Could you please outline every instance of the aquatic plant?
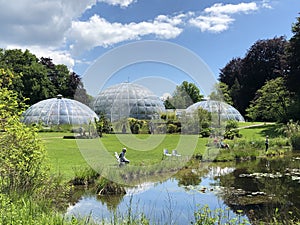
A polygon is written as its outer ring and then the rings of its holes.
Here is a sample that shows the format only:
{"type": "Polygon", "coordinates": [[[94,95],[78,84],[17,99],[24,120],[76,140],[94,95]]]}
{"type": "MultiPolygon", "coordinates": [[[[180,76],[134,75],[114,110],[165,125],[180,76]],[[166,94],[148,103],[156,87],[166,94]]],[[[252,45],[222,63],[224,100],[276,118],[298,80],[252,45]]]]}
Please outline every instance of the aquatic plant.
{"type": "Polygon", "coordinates": [[[206,225],[225,224],[229,224],[231,225],[236,224],[243,225],[250,224],[248,220],[244,218],[241,217],[242,213],[240,209],[236,217],[234,216],[229,216],[229,209],[224,209],[226,210],[219,208],[214,210],[210,209],[207,205],[205,205],[198,208],[198,209],[194,214],[194,220],[196,221],[192,221],[191,224],[200,225],[206,225]]]}
{"type": "Polygon", "coordinates": [[[94,183],[95,179],[97,179],[100,175],[98,172],[90,167],[73,167],[74,172],[75,176],[74,177],[71,181],[72,184],[77,185],[87,185],[93,183],[94,183]]]}

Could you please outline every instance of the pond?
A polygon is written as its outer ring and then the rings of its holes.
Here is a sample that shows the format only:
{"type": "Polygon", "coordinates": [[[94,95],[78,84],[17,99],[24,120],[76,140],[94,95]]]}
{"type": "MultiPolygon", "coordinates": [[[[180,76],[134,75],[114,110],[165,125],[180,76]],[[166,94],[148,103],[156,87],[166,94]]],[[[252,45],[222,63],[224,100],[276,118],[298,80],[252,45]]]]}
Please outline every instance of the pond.
{"type": "Polygon", "coordinates": [[[196,162],[187,168],[180,171],[171,177],[163,178],[159,177],[156,179],[152,178],[137,185],[126,189],[127,194],[120,196],[100,197],[89,191],[79,192],[78,200],[69,206],[66,213],[68,216],[72,215],[79,217],[91,216],[93,220],[100,223],[104,218],[108,221],[112,221],[114,217],[120,218],[125,217],[129,214],[136,215],[143,213],[151,222],[151,224],[191,224],[194,220],[194,214],[199,208],[206,205],[213,210],[220,208],[227,213],[229,217],[237,217],[248,221],[253,224],[258,221],[268,221],[275,216],[280,220],[290,219],[292,217],[300,218],[300,155],[294,154],[280,158],[261,158],[253,161],[239,162],[213,163],[204,163],[196,162]]]}

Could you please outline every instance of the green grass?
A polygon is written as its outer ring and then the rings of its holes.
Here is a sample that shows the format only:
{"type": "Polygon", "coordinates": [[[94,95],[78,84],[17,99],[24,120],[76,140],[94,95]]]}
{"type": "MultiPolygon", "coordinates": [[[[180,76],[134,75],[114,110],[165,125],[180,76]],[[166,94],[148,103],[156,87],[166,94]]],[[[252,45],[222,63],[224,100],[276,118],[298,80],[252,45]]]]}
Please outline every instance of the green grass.
{"type": "Polygon", "coordinates": [[[206,148],[207,138],[199,138],[198,135],[180,135],[176,134],[170,135],[154,135],[142,134],[136,135],[124,134],[120,135],[106,134],[101,138],[91,139],[63,139],[63,136],[72,134],[57,132],[58,133],[53,132],[49,133],[43,132],[39,134],[43,142],[48,153],[48,157],[54,173],[60,173],[68,180],[72,179],[78,170],[91,166],[97,168],[98,165],[117,165],[117,161],[114,157],[114,152],[120,152],[123,147],[127,147],[127,152],[126,157],[131,161],[130,165],[137,166],[146,166],[160,163],[162,161],[163,151],[164,148],[168,149],[170,152],[174,149],[183,156],[191,156],[195,153],[202,154],[206,148]]]}
{"type": "Polygon", "coordinates": [[[85,161],[80,152],[76,143],[76,140],[72,139],[63,139],[63,135],[69,135],[71,134],[58,132],[60,133],[48,132],[50,133],[42,132],[44,133],[39,133],[47,151],[50,164],[52,169],[54,173],[58,174],[62,174],[64,178],[68,180],[74,177],[74,169],[77,167],[87,167],[86,161],[85,161]]]}
{"type": "MultiPolygon", "coordinates": [[[[123,147],[127,147],[127,152],[126,157],[131,161],[129,167],[136,166],[149,166],[161,164],[163,153],[163,149],[167,148],[170,152],[175,148],[181,156],[203,155],[207,150],[208,138],[199,138],[198,135],[180,135],[178,134],[158,135],[138,134],[140,135],[122,134],[118,135],[110,134],[104,134],[103,138],[87,139],[62,139],[66,135],[72,135],[71,133],[51,132],[43,132],[39,134],[45,145],[52,168],[53,172],[62,174],[66,180],[71,180],[79,171],[83,171],[87,168],[91,167],[101,172],[99,168],[108,167],[116,167],[117,162],[114,156],[114,152],[119,153],[123,147]]],[[[263,142],[266,135],[270,135],[270,142],[274,141],[281,134],[277,133],[278,125],[273,124],[253,123],[239,123],[239,126],[244,125],[242,127],[261,124],[263,125],[240,129],[240,133],[244,136],[240,139],[236,139],[238,142],[244,140],[250,143],[263,142]]],[[[235,141],[226,141],[233,146],[235,141]]],[[[235,148],[234,151],[240,150],[235,148]]],[[[244,151],[248,149],[240,149],[244,151]]],[[[280,147],[280,145],[275,145],[280,147]]]]}
{"type": "Polygon", "coordinates": [[[278,128],[283,125],[264,123],[255,123],[253,124],[245,125],[244,128],[240,129],[240,134],[242,134],[243,138],[245,138],[249,140],[254,139],[252,140],[259,139],[265,139],[266,135],[269,135],[270,138],[273,138],[280,137],[282,133],[278,132],[278,128]],[[249,127],[246,126],[251,126],[249,127]]]}

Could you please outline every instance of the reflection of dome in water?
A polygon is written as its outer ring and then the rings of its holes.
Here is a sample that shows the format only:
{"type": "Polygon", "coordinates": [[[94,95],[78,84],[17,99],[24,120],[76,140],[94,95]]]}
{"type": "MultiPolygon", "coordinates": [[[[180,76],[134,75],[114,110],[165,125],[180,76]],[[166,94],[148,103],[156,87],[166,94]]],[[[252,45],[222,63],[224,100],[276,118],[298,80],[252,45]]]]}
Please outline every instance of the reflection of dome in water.
{"type": "Polygon", "coordinates": [[[165,110],[165,108],[162,101],[149,90],[141,85],[130,83],[121,83],[110,87],[99,93],[94,102],[93,107],[94,111],[98,114],[103,113],[109,118],[113,121],[119,120],[119,119],[132,117],[138,119],[150,119],[154,118],[159,117],[159,113],[165,110]]]}
{"type": "Polygon", "coordinates": [[[87,124],[92,121],[93,123],[94,119],[99,117],[87,106],[75,100],[68,99],[64,98],[60,95],[58,95],[57,98],[53,98],[41,101],[33,105],[25,111],[23,121],[23,122],[28,124],[33,123],[41,123],[45,125],[58,125],[65,124],[76,125],[87,124]]]}
{"type": "Polygon", "coordinates": [[[232,106],[224,102],[216,101],[212,100],[208,100],[206,101],[202,101],[195,103],[187,108],[187,113],[191,113],[193,112],[200,107],[212,113],[219,113],[220,111],[221,118],[225,119],[226,120],[233,120],[245,122],[244,118],[243,117],[237,109],[236,109],[232,106]]]}

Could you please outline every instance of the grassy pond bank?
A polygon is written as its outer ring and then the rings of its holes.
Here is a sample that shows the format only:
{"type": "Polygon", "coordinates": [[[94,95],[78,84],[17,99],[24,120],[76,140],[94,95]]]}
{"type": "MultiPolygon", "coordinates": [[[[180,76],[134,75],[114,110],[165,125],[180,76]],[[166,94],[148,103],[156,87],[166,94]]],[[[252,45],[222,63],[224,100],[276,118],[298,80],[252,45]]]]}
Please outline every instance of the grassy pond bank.
{"type": "MultiPolygon", "coordinates": [[[[221,149],[214,146],[211,138],[201,138],[197,135],[149,135],[145,134],[133,135],[129,134],[105,135],[100,139],[62,139],[66,135],[74,135],[70,133],[50,132],[40,133],[41,138],[45,144],[53,173],[62,175],[65,180],[87,185],[76,186],[65,215],[80,218],[86,218],[96,223],[119,224],[123,221],[144,221],[154,224],[181,224],[192,223],[196,224],[204,218],[213,218],[217,221],[232,221],[228,224],[260,224],[267,223],[286,220],[293,221],[299,221],[300,202],[298,198],[299,163],[297,154],[292,153],[289,141],[278,133],[276,125],[256,123],[257,124],[244,124],[240,131],[242,138],[237,138],[233,140],[224,140],[230,145],[230,149],[221,149]],[[125,187],[126,192],[121,194],[103,196],[97,195],[97,185],[103,181],[98,180],[99,175],[125,187]],[[123,147],[127,147],[127,156],[131,161],[130,165],[119,167],[113,152],[119,152],[123,147]],[[171,153],[175,148],[181,157],[169,157],[163,156],[163,149],[168,149],[171,153]],[[270,136],[270,149],[265,153],[264,140],[266,135],[270,136]],[[284,186],[290,192],[280,191],[284,186]]],[[[211,224],[207,222],[199,224],[211,224]]]]}

